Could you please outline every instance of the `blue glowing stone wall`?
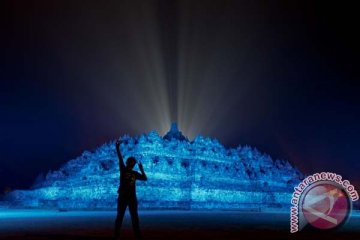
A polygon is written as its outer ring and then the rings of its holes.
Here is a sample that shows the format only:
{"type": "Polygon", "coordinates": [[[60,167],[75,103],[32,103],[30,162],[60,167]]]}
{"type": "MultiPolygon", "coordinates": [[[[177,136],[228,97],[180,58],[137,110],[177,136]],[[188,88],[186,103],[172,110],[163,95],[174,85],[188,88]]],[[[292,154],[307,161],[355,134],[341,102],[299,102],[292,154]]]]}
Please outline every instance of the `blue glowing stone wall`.
{"type": "MultiPolygon", "coordinates": [[[[163,138],[154,131],[137,137],[123,136],[123,143],[121,149],[125,159],[129,156],[134,156],[141,161],[148,176],[148,182],[137,182],[139,208],[146,209],[257,209],[261,208],[286,207],[290,205],[290,200],[293,187],[298,183],[303,176],[298,170],[286,161],[280,160],[273,161],[270,156],[261,153],[255,149],[248,146],[240,146],[236,148],[227,149],[215,139],[198,136],[191,142],[180,133],[175,124],[163,138]]],[[[115,150],[114,141],[103,145],[92,152],[86,151],[79,157],[68,162],[58,170],[47,174],[43,180],[38,180],[31,190],[18,190],[9,194],[7,198],[14,206],[37,207],[51,207],[69,209],[115,208],[119,181],[118,161],[115,150]]]]}

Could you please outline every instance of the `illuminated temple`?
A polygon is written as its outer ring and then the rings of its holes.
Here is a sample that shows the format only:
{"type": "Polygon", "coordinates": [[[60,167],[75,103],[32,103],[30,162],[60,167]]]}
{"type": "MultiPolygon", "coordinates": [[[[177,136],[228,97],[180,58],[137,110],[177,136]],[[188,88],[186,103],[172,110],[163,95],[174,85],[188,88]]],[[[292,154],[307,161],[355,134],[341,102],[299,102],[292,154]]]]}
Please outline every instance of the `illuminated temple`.
{"type": "MultiPolygon", "coordinates": [[[[269,156],[261,153],[257,150],[248,146],[226,149],[218,140],[199,136],[190,142],[178,129],[174,123],[169,131],[163,138],[155,131],[135,137],[126,135],[122,137],[121,150],[125,159],[130,156],[134,156],[143,163],[148,178],[147,182],[137,181],[137,189],[139,208],[144,209],[251,209],[283,208],[289,206],[293,188],[303,176],[299,171],[288,162],[283,160],[274,160],[269,156]]],[[[12,206],[57,208],[62,209],[107,209],[116,207],[117,191],[119,183],[119,168],[114,141],[110,141],[93,151],[86,151],[80,156],[66,163],[58,171],[50,171],[29,190],[17,190],[10,193],[7,197],[12,206]]]]}

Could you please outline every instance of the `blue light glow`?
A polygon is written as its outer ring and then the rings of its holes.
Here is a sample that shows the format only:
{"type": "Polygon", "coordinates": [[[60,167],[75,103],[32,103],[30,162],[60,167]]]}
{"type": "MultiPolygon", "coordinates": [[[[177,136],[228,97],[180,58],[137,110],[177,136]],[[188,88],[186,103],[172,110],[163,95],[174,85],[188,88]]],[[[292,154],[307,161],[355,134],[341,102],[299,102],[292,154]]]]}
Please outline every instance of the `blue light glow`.
{"type": "MultiPolygon", "coordinates": [[[[139,208],[146,209],[245,209],[280,208],[289,206],[293,187],[299,182],[303,175],[286,161],[279,160],[273,161],[270,156],[261,153],[255,149],[248,146],[240,146],[235,149],[226,149],[218,140],[199,136],[190,142],[178,131],[176,126],[172,126],[172,130],[163,138],[156,131],[136,137],[122,136],[123,142],[121,149],[125,159],[130,156],[134,156],[143,163],[148,178],[148,182],[137,182],[139,208]]],[[[58,170],[47,174],[45,180],[37,184],[30,190],[18,190],[9,194],[7,198],[13,206],[34,207],[49,207],[69,209],[82,209],[115,208],[119,178],[118,160],[116,154],[114,142],[112,141],[101,146],[93,152],[86,151],[79,157],[68,162],[58,170]]]]}

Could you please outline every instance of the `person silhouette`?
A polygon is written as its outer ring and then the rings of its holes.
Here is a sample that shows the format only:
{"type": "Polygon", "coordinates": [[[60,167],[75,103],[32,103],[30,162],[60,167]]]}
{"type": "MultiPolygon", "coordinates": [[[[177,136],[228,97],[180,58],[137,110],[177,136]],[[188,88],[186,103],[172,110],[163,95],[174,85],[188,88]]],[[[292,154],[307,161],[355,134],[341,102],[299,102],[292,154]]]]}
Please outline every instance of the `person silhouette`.
{"type": "Polygon", "coordinates": [[[134,157],[129,157],[126,161],[126,166],[125,166],[122,155],[120,151],[120,147],[121,141],[117,139],[116,144],[116,149],[119,161],[120,179],[120,185],[118,189],[117,214],[116,220],[115,221],[114,238],[117,239],[120,237],[120,232],[125,212],[128,206],[132,222],[133,229],[136,239],[142,239],[139,223],[138,211],[137,210],[138,206],[136,194],[136,188],[135,184],[136,180],[146,181],[147,177],[144,171],[142,164],[139,161],[138,165],[141,173],[133,170],[134,167],[137,162],[134,157]]]}

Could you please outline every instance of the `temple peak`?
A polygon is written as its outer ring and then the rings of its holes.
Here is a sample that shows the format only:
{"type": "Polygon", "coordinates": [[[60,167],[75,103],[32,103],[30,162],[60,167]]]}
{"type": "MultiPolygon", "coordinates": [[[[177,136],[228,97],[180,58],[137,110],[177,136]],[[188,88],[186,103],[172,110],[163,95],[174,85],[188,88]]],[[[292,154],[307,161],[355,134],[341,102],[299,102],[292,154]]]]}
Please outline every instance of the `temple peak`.
{"type": "Polygon", "coordinates": [[[172,132],[179,132],[178,127],[176,122],[172,122],[170,130],[172,132]]]}
{"type": "Polygon", "coordinates": [[[163,138],[167,140],[175,139],[180,140],[184,140],[188,141],[188,139],[183,135],[181,131],[179,131],[178,126],[176,122],[172,122],[170,129],[164,136],[163,138]]]}

